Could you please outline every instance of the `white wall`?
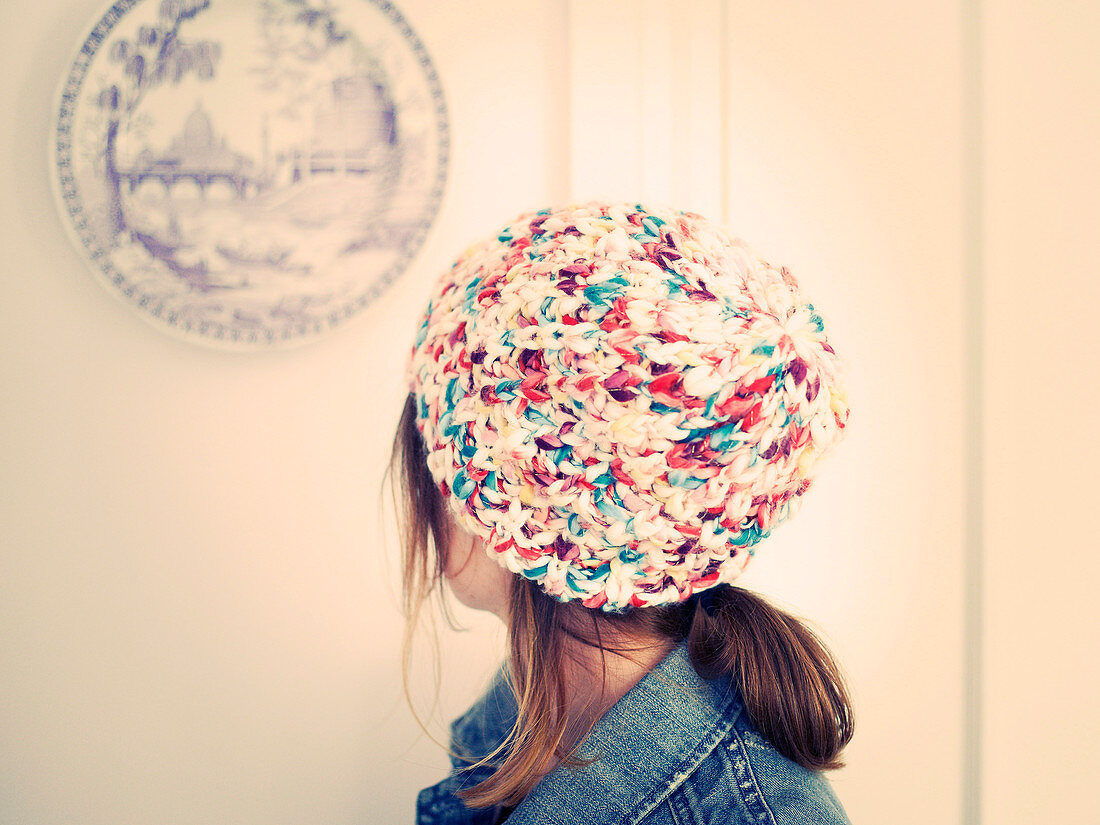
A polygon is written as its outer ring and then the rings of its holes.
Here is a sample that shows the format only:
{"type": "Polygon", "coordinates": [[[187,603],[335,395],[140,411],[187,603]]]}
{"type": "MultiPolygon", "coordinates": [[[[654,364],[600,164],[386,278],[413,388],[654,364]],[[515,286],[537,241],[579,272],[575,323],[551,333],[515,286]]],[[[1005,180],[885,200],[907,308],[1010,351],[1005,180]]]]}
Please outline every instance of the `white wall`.
{"type": "MultiPolygon", "coordinates": [[[[461,248],[527,207],[600,195],[662,199],[715,216],[799,275],[851,366],[852,429],[796,518],[762,546],[746,579],[821,625],[851,671],[859,731],[835,784],[855,823],[1018,823],[1084,819],[1080,790],[1097,767],[1096,672],[1080,653],[1097,649],[1089,589],[1097,571],[1084,517],[1098,450],[1088,419],[1096,400],[1089,309],[1096,304],[1097,146],[1097,15],[1088,4],[1004,4],[937,0],[915,7],[867,2],[742,4],[715,0],[605,4],[558,2],[399,3],[440,69],[455,129],[451,178],[438,225],[413,266],[380,301],[344,329],[301,349],[228,355],[176,340],[146,324],[94,282],[64,235],[50,198],[45,149],[53,88],[100,2],[45,0],[0,8],[0,142],[2,485],[0,503],[0,823],[385,823],[410,821],[416,789],[441,778],[445,757],[418,729],[401,696],[394,527],[379,505],[381,470],[402,396],[400,365],[431,281],[461,248]]],[[[500,650],[493,622],[463,612],[469,633],[442,631],[444,682],[432,732],[473,699],[500,650]]]]}
{"type": "MultiPolygon", "coordinates": [[[[401,367],[432,278],[467,244],[519,211],[563,196],[553,168],[544,162],[564,128],[540,102],[557,96],[551,40],[559,13],[551,3],[401,4],[440,69],[451,110],[455,149],[448,190],[436,228],[411,270],[367,313],[330,337],[297,349],[259,354],[222,353],[179,341],[145,323],[92,280],[62,230],[49,192],[46,145],[53,90],[93,18],[103,9],[99,0],[47,0],[0,6],[0,98],[7,102],[0,125],[2,277],[3,530],[0,576],[0,823],[164,824],[409,822],[416,790],[439,779],[447,764],[444,753],[423,737],[405,705],[398,674],[400,632],[393,528],[379,517],[381,472],[403,396],[401,367]],[[534,43],[513,37],[514,28],[544,33],[534,43]],[[481,32],[475,49],[464,37],[481,32]]],[[[473,694],[497,657],[486,632],[447,643],[469,668],[451,668],[440,716],[453,715],[473,694]]]]}

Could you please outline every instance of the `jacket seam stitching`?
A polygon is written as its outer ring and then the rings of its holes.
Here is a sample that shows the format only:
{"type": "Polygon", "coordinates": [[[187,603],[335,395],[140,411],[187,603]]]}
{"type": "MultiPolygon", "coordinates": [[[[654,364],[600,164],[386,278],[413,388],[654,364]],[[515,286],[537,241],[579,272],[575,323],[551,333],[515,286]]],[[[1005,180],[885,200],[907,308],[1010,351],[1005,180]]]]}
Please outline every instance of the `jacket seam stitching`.
{"type": "MultiPolygon", "coordinates": [[[[772,825],[778,825],[774,815],[770,808],[757,780],[749,755],[739,731],[734,730],[734,733],[739,751],[745,762],[746,770],[751,781],[757,797],[761,806],[768,817],[772,825]]],[[[744,803],[748,805],[748,801],[744,800],[744,796],[739,785],[739,794],[740,792],[744,803]]]]}

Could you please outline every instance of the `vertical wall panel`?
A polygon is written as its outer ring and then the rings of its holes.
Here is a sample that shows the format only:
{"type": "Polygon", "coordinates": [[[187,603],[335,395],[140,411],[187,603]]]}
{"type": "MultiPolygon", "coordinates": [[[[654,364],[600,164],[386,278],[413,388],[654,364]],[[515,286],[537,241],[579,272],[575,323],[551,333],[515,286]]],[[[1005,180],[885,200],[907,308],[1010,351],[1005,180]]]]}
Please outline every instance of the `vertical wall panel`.
{"type": "MultiPolygon", "coordinates": [[[[676,100],[677,77],[675,69],[686,49],[685,30],[677,24],[682,10],[662,0],[643,0],[637,4],[640,16],[640,46],[637,63],[629,74],[631,83],[640,86],[638,106],[630,122],[641,139],[641,150],[637,197],[643,200],[671,203],[675,198],[675,180],[678,169],[677,154],[685,146],[679,125],[683,123],[676,100]]],[[[683,5],[683,10],[691,9],[689,3],[683,5]]]]}
{"type": "Polygon", "coordinates": [[[1097,308],[1100,304],[1100,250],[1098,246],[1100,174],[1100,6],[1090,2],[983,3],[984,150],[984,310],[986,317],[985,373],[985,633],[983,822],[992,825],[1100,821],[1094,786],[1100,763],[1100,670],[1095,663],[1100,641],[1096,591],[1100,573],[1095,515],[1100,443],[1095,422],[1100,401],[1097,385],[1097,308]]]}
{"type": "Polygon", "coordinates": [[[571,78],[572,192],[574,198],[608,197],[664,203],[718,217],[721,205],[722,121],[721,0],[695,0],[676,4],[649,0],[639,3],[570,3],[569,21],[571,78]]]}
{"type": "Polygon", "coordinates": [[[684,52],[676,63],[678,74],[673,97],[667,104],[676,127],[675,155],[677,162],[674,184],[675,202],[718,220],[725,220],[723,209],[724,174],[726,161],[724,149],[726,117],[728,101],[725,97],[726,64],[722,50],[725,36],[723,14],[727,0],[697,0],[689,5],[678,5],[677,30],[684,34],[684,52]]]}
{"type": "Polygon", "coordinates": [[[595,3],[571,0],[569,18],[571,122],[571,195],[583,201],[595,197],[632,199],[640,186],[644,154],[644,132],[639,128],[645,93],[641,41],[643,27],[642,16],[635,4],[595,3]]]}
{"type": "Polygon", "coordinates": [[[728,32],[729,224],[772,260],[789,266],[825,316],[831,339],[849,364],[852,413],[848,434],[793,521],[760,547],[748,580],[822,625],[852,677],[858,730],[848,755],[849,765],[833,781],[854,822],[951,823],[960,822],[963,701],[963,492],[962,255],[960,161],[960,14],[956,0],[907,5],[847,1],[836,3],[730,3],[728,32]]]}

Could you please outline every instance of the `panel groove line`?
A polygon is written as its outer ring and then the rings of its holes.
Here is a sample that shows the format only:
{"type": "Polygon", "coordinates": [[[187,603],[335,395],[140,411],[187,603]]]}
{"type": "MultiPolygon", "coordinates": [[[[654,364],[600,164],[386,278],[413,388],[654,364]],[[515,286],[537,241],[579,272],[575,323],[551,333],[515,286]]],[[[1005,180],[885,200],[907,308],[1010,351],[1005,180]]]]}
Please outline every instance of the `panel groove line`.
{"type": "Polygon", "coordinates": [[[985,541],[983,499],[984,380],[983,367],[984,328],[983,297],[984,262],[982,229],[983,198],[982,22],[981,0],[962,0],[962,92],[961,97],[963,230],[963,333],[965,374],[971,377],[965,384],[964,529],[964,620],[963,705],[962,822],[966,825],[980,825],[982,818],[982,763],[983,611],[983,586],[985,541]]]}
{"type": "Polygon", "coordinates": [[[585,200],[590,198],[635,199],[692,210],[725,221],[722,205],[727,179],[725,149],[727,133],[726,66],[724,19],[725,0],[691,0],[675,7],[652,0],[634,4],[586,5],[575,0],[568,4],[567,25],[570,166],[568,175],[571,198],[585,200]]]}

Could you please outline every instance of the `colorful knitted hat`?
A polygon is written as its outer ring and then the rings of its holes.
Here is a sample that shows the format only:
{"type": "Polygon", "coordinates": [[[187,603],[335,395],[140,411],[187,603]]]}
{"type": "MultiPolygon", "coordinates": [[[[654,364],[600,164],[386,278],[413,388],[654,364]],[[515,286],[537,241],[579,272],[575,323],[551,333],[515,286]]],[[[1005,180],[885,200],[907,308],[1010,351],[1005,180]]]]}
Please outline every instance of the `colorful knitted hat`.
{"type": "Polygon", "coordinates": [[[498,562],[556,597],[607,610],[674,603],[739,575],[761,539],[794,513],[822,455],[840,441],[849,413],[838,362],[813,305],[805,302],[791,273],[759,258],[740,239],[729,239],[699,215],[638,205],[593,203],[525,214],[489,240],[470,249],[437,281],[409,360],[408,375],[431,472],[457,521],[481,539],[498,562]]]}

